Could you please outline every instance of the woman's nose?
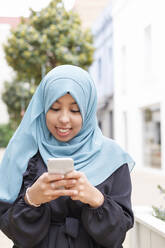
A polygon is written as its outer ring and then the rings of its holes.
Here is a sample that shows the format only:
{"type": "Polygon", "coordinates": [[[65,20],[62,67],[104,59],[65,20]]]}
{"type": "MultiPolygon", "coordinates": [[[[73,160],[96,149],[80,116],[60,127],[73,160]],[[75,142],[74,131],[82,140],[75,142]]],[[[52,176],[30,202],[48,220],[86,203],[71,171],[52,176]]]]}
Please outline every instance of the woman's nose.
{"type": "Polygon", "coordinates": [[[68,112],[64,111],[62,112],[61,113],[59,117],[59,121],[62,123],[68,123],[70,119],[69,114],[68,112]]]}

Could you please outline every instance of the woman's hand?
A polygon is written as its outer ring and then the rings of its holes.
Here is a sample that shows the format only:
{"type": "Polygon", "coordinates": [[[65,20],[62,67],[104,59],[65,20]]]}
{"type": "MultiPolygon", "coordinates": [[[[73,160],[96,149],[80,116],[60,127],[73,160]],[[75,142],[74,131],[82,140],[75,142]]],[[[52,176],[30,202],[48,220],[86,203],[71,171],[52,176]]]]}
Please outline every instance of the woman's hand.
{"type": "MultiPolygon", "coordinates": [[[[78,192],[71,188],[75,185],[76,181],[75,179],[65,179],[63,175],[57,174],[50,174],[46,172],[41,175],[34,184],[30,187],[28,191],[28,195],[29,197],[31,202],[36,205],[40,205],[40,204],[52,201],[61,196],[68,196],[72,197],[76,195],[78,192]]],[[[29,203],[27,198],[25,194],[25,200],[28,204],[29,203]]]]}
{"type": "Polygon", "coordinates": [[[92,207],[96,208],[102,205],[104,201],[104,197],[102,193],[95,187],[90,183],[84,173],[76,171],[74,171],[69,173],[64,177],[67,179],[72,180],[70,179],[76,180],[76,182],[74,186],[68,186],[69,189],[76,190],[78,193],[75,195],[71,196],[72,200],[79,200],[84,203],[88,204],[92,207]]]}

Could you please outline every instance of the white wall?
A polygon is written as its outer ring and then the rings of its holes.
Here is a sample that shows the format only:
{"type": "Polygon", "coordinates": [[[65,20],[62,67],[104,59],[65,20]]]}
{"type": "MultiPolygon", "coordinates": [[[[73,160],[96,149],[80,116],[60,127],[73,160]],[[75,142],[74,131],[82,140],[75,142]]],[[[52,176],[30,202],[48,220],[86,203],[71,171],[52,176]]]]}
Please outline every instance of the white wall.
{"type": "Polygon", "coordinates": [[[95,45],[94,61],[90,68],[90,73],[96,85],[98,97],[98,118],[99,124],[104,135],[113,138],[113,116],[112,118],[113,110],[113,25],[111,11],[111,4],[109,4],[104,10],[100,16],[95,22],[92,28],[92,32],[94,36],[94,47],[95,45]]]}
{"type": "Polygon", "coordinates": [[[94,46],[96,49],[94,55],[94,61],[90,68],[90,73],[97,87],[98,97],[99,104],[104,104],[105,100],[105,97],[110,96],[113,94],[113,83],[112,58],[112,54],[111,52],[113,48],[112,45],[113,45],[112,34],[113,31],[112,28],[111,5],[108,5],[98,19],[95,22],[92,28],[92,32],[94,36],[94,46]],[[101,61],[101,66],[99,69],[99,61],[101,61]],[[99,76],[100,73],[100,78],[99,76]]]}
{"type": "MultiPolygon", "coordinates": [[[[115,138],[123,147],[125,146],[123,120],[123,110],[127,113],[128,136],[127,147],[128,151],[132,154],[138,166],[144,166],[142,154],[142,120],[141,111],[143,108],[153,104],[160,103],[161,107],[162,143],[162,151],[165,151],[165,118],[162,116],[165,116],[165,78],[164,69],[165,47],[165,27],[164,29],[165,17],[164,13],[165,5],[165,0],[113,0],[113,7],[112,11],[113,21],[114,57],[114,74],[115,96],[114,100],[115,118],[115,138]],[[151,51],[146,52],[150,46],[146,44],[145,28],[149,26],[151,27],[151,51]],[[147,59],[150,63],[147,67],[147,59]]],[[[163,152],[162,161],[162,167],[165,167],[165,156],[163,152]]]]}

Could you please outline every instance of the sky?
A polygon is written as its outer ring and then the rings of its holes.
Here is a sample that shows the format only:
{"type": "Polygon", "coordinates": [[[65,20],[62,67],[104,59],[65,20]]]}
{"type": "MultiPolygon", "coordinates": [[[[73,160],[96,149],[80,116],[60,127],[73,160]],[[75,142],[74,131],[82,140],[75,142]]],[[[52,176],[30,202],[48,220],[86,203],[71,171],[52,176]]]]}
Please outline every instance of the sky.
{"type": "MultiPolygon", "coordinates": [[[[43,8],[47,6],[51,0],[0,0],[0,17],[12,17],[25,16],[25,17],[29,16],[29,8],[31,8],[36,11],[38,11],[43,8]]],[[[63,0],[65,5],[65,8],[68,10],[73,7],[75,0],[63,0]]]]}

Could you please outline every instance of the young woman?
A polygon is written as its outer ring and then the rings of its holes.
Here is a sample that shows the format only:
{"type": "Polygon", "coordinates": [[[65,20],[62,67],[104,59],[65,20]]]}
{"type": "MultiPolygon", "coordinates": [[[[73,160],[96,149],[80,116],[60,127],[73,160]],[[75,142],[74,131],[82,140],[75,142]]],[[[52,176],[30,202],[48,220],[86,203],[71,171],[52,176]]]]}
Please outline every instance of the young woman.
{"type": "Polygon", "coordinates": [[[41,82],[34,95],[29,105],[22,121],[9,143],[0,167],[0,228],[13,242],[15,248],[97,248],[121,248],[127,231],[133,226],[133,215],[131,207],[131,190],[130,171],[135,163],[130,156],[119,147],[116,142],[103,136],[98,126],[96,115],[97,99],[95,86],[88,73],[79,67],[67,65],[57,67],[49,72],[41,82]],[[54,157],[71,157],[74,161],[75,170],[65,175],[47,173],[47,160],[54,157]]]}

